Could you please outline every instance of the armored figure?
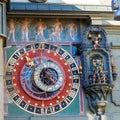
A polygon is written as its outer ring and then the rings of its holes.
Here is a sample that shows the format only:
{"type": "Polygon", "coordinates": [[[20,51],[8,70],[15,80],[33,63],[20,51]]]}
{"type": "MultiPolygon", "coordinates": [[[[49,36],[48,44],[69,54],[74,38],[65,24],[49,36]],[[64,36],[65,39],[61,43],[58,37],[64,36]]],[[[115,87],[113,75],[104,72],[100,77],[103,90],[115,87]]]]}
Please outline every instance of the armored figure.
{"type": "Polygon", "coordinates": [[[99,37],[95,37],[93,41],[94,50],[95,49],[96,49],[100,47],[100,42],[102,39],[100,35],[97,36],[99,37]]]}
{"type": "Polygon", "coordinates": [[[8,24],[9,30],[8,37],[8,41],[12,41],[15,42],[15,23],[12,19],[11,22],[10,20],[8,24]]]}
{"type": "Polygon", "coordinates": [[[112,9],[117,11],[115,12],[114,16],[115,21],[116,20],[120,20],[120,0],[112,0],[112,9]]]}
{"type": "Polygon", "coordinates": [[[94,68],[93,69],[94,73],[102,73],[103,71],[103,63],[101,59],[93,59],[93,66],[94,68]]]}
{"type": "Polygon", "coordinates": [[[92,60],[93,68],[93,72],[94,72],[92,77],[93,81],[93,85],[95,83],[106,83],[107,81],[107,77],[105,73],[104,74],[104,69],[103,60],[101,58],[97,58],[92,60]]]}

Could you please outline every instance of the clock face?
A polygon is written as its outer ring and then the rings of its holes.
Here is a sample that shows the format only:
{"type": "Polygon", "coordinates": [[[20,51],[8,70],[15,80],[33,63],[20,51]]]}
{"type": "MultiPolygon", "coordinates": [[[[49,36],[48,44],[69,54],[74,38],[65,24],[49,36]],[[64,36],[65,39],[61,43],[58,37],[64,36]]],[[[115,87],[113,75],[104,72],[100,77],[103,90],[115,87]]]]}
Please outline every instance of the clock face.
{"type": "Polygon", "coordinates": [[[74,99],[79,89],[80,82],[79,80],[78,69],[76,64],[74,60],[68,52],[67,52],[63,49],[57,46],[47,43],[35,43],[26,46],[18,50],[12,55],[8,61],[6,68],[5,75],[6,76],[5,81],[6,87],[9,94],[15,104],[26,111],[34,114],[43,115],[53,114],[59,112],[69,106],[74,99]]]}

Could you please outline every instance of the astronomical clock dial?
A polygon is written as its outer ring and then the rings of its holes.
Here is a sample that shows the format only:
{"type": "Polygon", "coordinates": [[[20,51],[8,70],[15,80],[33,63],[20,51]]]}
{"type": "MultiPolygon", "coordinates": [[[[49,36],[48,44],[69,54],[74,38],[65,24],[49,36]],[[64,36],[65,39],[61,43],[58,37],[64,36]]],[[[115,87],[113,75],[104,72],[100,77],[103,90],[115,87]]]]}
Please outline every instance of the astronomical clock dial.
{"type": "Polygon", "coordinates": [[[79,81],[78,69],[76,64],[70,54],[63,49],[57,46],[47,43],[35,43],[26,46],[16,51],[9,59],[7,64],[5,73],[6,79],[5,83],[9,94],[12,99],[16,105],[28,112],[35,114],[42,115],[53,114],[59,112],[69,106],[74,99],[78,91],[80,82],[79,81]]]}

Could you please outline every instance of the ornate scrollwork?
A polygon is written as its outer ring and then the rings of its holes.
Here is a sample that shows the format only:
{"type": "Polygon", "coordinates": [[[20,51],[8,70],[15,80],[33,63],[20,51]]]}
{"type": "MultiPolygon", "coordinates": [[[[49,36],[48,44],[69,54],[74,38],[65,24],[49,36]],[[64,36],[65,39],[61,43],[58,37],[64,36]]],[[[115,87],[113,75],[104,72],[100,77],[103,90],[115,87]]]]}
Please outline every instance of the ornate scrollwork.
{"type": "Polygon", "coordinates": [[[105,109],[107,105],[107,96],[111,93],[113,86],[111,85],[106,84],[102,85],[103,84],[96,84],[98,85],[94,85],[86,87],[85,90],[86,96],[88,100],[88,104],[90,109],[93,113],[95,113],[99,116],[99,120],[101,120],[101,114],[102,116],[105,112],[105,109]]]}

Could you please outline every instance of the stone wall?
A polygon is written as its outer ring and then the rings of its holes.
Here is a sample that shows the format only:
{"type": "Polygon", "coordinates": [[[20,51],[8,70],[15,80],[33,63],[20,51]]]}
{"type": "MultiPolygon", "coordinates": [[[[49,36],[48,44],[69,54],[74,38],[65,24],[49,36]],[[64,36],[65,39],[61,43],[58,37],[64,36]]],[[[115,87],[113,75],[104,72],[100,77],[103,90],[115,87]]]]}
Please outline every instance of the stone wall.
{"type": "Polygon", "coordinates": [[[1,63],[0,68],[0,120],[4,120],[4,79],[3,81],[4,76],[3,78],[4,74],[3,61],[3,44],[5,40],[5,37],[1,35],[0,36],[0,56],[1,54],[0,59],[0,65],[1,63]]]}
{"type": "Polygon", "coordinates": [[[118,76],[117,75],[117,80],[115,81],[113,81],[114,88],[113,89],[111,96],[109,96],[108,103],[108,105],[106,109],[106,119],[104,120],[119,120],[120,118],[120,80],[119,82],[120,74],[120,33],[119,29],[120,31],[120,26],[103,26],[103,27],[107,33],[107,35],[108,41],[111,46],[111,53],[113,57],[113,60],[116,65],[118,76]]]}

